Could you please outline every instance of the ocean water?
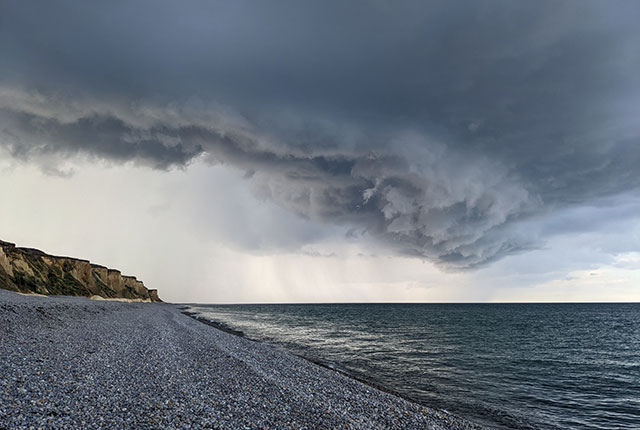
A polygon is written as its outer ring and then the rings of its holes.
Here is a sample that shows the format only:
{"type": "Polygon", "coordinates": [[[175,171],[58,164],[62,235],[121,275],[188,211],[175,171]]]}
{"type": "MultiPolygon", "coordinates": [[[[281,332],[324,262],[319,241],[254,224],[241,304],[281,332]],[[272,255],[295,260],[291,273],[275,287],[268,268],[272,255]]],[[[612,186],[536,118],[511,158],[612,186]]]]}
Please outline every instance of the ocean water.
{"type": "Polygon", "coordinates": [[[306,305],[193,305],[193,310],[208,318],[242,331],[247,337],[276,344],[302,356],[319,361],[361,378],[381,384],[419,403],[441,409],[494,428],[517,429],[640,429],[640,304],[310,304],[306,305]]]}

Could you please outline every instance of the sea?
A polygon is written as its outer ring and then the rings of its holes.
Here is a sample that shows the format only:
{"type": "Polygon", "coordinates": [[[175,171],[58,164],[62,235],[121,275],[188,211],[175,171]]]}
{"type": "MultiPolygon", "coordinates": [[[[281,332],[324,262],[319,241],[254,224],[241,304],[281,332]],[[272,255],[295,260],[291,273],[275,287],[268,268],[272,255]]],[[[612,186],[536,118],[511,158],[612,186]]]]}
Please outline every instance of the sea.
{"type": "Polygon", "coordinates": [[[503,429],[640,429],[640,303],[483,304],[308,304],[190,305],[201,316],[243,332],[246,337],[267,342],[360,379],[382,386],[420,404],[444,410],[488,427],[503,429]]]}

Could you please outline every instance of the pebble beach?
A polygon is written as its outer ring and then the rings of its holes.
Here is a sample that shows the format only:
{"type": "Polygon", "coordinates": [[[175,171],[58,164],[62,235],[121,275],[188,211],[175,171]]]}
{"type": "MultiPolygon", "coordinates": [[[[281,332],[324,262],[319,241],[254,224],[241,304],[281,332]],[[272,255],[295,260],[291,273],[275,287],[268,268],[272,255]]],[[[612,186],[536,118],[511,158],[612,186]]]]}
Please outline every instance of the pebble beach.
{"type": "Polygon", "coordinates": [[[185,315],[177,305],[160,303],[130,303],[95,301],[79,297],[47,297],[25,296],[0,289],[0,429],[61,428],[216,429],[476,429],[481,427],[460,418],[410,402],[308,361],[269,344],[257,342],[225,332],[185,315]]]}

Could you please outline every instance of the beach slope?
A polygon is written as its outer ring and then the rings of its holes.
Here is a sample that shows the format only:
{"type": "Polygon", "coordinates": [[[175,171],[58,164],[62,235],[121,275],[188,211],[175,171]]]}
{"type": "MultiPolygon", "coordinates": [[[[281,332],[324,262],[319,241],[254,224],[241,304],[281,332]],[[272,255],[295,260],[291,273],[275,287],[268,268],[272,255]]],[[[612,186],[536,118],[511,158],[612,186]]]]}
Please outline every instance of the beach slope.
{"type": "Polygon", "coordinates": [[[396,428],[427,429],[478,428],[446,413],[432,410],[383,392],[264,343],[255,342],[223,332],[182,314],[176,305],[94,301],[79,297],[36,297],[0,290],[0,428],[190,428],[251,429],[255,428],[360,429],[396,428]]]}

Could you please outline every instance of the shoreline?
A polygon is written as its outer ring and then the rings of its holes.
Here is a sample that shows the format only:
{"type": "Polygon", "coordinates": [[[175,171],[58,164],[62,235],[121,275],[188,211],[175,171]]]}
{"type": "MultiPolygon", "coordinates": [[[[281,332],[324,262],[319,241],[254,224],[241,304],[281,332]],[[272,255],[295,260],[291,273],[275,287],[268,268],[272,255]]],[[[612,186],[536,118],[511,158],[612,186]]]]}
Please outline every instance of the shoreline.
{"type": "Polygon", "coordinates": [[[436,430],[479,429],[483,427],[445,412],[425,407],[366,384],[342,373],[263,342],[258,342],[226,332],[191,316],[184,315],[178,305],[95,301],[78,297],[48,297],[24,296],[0,290],[0,373],[7,376],[0,380],[0,428],[93,428],[97,427],[126,428],[273,428],[432,429],[436,430]]]}
{"type": "MultiPolygon", "coordinates": [[[[415,404],[422,407],[432,408],[432,407],[419,402],[414,399],[395,390],[373,380],[366,379],[355,374],[329,365],[319,360],[302,355],[285,349],[289,353],[307,361],[313,364],[342,375],[378,390],[400,398],[404,400],[415,404]]],[[[260,340],[247,337],[242,331],[234,329],[226,324],[199,316],[198,312],[193,312],[186,310],[182,310],[181,313],[198,321],[222,331],[242,338],[254,342],[264,343],[273,347],[281,347],[260,340]]],[[[445,410],[439,409],[440,412],[448,414],[460,419],[469,420],[466,418],[460,417],[445,410]]]]}

